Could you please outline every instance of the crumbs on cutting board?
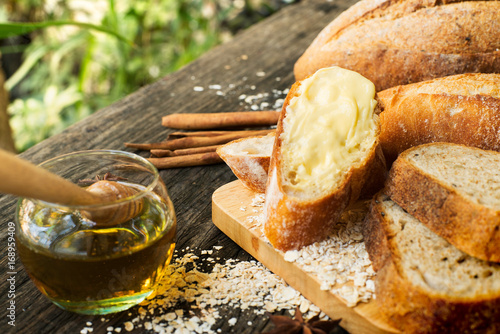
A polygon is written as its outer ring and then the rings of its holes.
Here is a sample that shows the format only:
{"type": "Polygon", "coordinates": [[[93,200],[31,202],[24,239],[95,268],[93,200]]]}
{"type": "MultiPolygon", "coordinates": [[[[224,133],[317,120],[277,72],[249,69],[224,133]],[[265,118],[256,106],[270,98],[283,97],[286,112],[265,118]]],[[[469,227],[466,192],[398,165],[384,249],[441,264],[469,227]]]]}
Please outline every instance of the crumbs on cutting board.
{"type": "MultiPolygon", "coordinates": [[[[329,290],[343,299],[350,308],[361,302],[367,302],[375,296],[375,287],[373,279],[375,274],[366,250],[361,230],[363,221],[367,211],[367,203],[361,203],[354,208],[346,210],[330,235],[326,240],[312,244],[301,249],[288,251],[283,253],[285,261],[294,263],[308,274],[317,278],[321,285],[321,290],[329,290]]],[[[265,199],[263,194],[257,194],[249,205],[253,210],[258,209],[255,215],[246,217],[250,229],[258,231],[261,237],[267,241],[262,230],[264,219],[262,211],[265,199]]]]}
{"type": "MultiPolygon", "coordinates": [[[[284,280],[270,271],[257,261],[242,261],[231,259],[227,260],[223,263],[217,263],[211,255],[222,249],[222,246],[216,246],[209,250],[198,250],[196,255],[188,247],[176,253],[176,257],[168,267],[166,272],[153,296],[141,303],[136,316],[119,326],[108,327],[108,333],[128,332],[138,328],[149,330],[158,333],[221,333],[221,329],[214,328],[217,322],[224,318],[223,307],[238,308],[242,311],[253,312],[257,315],[262,315],[266,312],[275,312],[288,309],[290,314],[294,314],[296,307],[308,318],[318,315],[323,319],[329,319],[319,308],[311,303],[297,291],[286,284],[284,280]],[[212,269],[207,272],[201,270],[202,264],[211,264],[212,269]]],[[[92,323],[88,321],[86,325],[79,333],[88,334],[93,331],[92,323]]],[[[223,321],[233,327],[237,322],[237,318],[231,318],[223,321]]],[[[134,316],[131,310],[128,316],[134,316]]],[[[104,317],[100,321],[108,321],[104,317]]]]}

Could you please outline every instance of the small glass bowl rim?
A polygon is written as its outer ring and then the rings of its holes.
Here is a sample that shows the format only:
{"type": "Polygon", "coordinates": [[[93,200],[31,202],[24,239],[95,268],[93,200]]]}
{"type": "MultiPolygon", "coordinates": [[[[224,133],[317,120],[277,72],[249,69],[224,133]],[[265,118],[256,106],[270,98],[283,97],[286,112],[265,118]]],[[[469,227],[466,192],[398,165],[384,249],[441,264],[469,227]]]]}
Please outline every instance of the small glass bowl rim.
{"type": "Polygon", "coordinates": [[[104,208],[125,203],[142,198],[153,190],[157,186],[160,177],[157,168],[148,160],[134,153],[124,151],[107,149],[94,149],[92,150],[86,150],[76,151],[60,155],[41,162],[38,166],[43,168],[48,164],[61,160],[84,156],[96,156],[101,155],[120,156],[133,159],[151,172],[153,176],[153,180],[142,190],[136,191],[133,195],[109,202],[87,205],[70,205],[54,203],[36,199],[26,198],[21,198],[20,203],[25,199],[26,199],[35,203],[41,203],[42,205],[63,210],[80,210],[100,208],[104,208]]]}

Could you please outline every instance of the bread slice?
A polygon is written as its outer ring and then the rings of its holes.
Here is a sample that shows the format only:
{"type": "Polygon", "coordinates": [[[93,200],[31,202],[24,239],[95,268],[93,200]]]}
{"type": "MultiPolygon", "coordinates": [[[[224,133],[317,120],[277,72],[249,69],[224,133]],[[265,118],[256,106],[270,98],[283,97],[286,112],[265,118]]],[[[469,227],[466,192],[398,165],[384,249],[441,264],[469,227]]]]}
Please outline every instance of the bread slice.
{"type": "Polygon", "coordinates": [[[385,157],[390,162],[394,161],[400,153],[411,147],[430,142],[451,142],[491,150],[500,151],[500,74],[491,74],[473,73],[451,76],[423,82],[387,89],[377,94],[378,108],[382,111],[380,115],[381,123],[381,133],[380,138],[385,157]]]}
{"type": "Polygon", "coordinates": [[[229,166],[233,172],[244,185],[255,192],[264,193],[266,188],[269,164],[275,138],[275,134],[271,133],[265,136],[254,136],[236,140],[223,145],[216,150],[218,154],[225,162],[229,166]]]}
{"type": "Polygon", "coordinates": [[[363,232],[366,248],[375,271],[376,302],[387,321],[405,333],[500,333],[500,264],[485,261],[472,257],[461,251],[434,233],[418,220],[406,212],[387,196],[380,193],[373,199],[369,213],[366,217],[363,232]]]}
{"type": "Polygon", "coordinates": [[[379,142],[380,125],[378,117],[373,111],[376,103],[374,99],[375,89],[371,82],[357,73],[336,67],[321,69],[310,77],[293,85],[285,101],[278,123],[275,142],[271,158],[264,210],[264,233],[275,249],[284,250],[296,249],[326,238],[347,205],[357,199],[369,173],[375,163],[385,164],[385,160],[379,158],[381,153],[379,142]]]}
{"type": "Polygon", "coordinates": [[[393,164],[386,185],[386,193],[398,204],[425,224],[433,231],[466,253],[484,260],[500,262],[500,152],[488,151],[456,144],[444,143],[433,143],[415,147],[403,152],[393,164]]]}
{"type": "Polygon", "coordinates": [[[443,1],[413,0],[404,1],[384,0],[364,0],[358,2],[340,15],[324,28],[295,64],[294,71],[296,80],[301,80],[321,68],[336,65],[358,72],[373,82],[379,91],[392,87],[462,73],[500,73],[500,21],[498,15],[500,8],[500,1],[465,1],[461,0],[443,1]]]}

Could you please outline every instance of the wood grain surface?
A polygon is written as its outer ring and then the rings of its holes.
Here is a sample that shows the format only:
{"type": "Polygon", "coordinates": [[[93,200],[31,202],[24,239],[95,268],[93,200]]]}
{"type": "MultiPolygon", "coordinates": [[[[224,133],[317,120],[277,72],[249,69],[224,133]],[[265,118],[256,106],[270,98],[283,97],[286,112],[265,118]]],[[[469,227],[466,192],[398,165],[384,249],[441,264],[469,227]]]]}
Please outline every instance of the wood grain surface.
{"type": "Polygon", "coordinates": [[[236,180],[216,190],[212,198],[213,208],[213,221],[216,226],[239,245],[267,267],[304,295],[324,312],[332,318],[342,318],[341,325],[351,333],[355,334],[398,333],[396,329],[385,323],[379,314],[374,299],[367,303],[360,303],[352,308],[347,306],[346,302],[332,292],[321,289],[321,283],[316,275],[303,269],[297,263],[285,261],[284,253],[273,248],[263,235],[261,227],[257,224],[253,218],[256,214],[252,209],[251,204],[256,194],[244,186],[240,181],[236,180]]]}
{"type": "MultiPolygon", "coordinates": [[[[330,1],[303,1],[286,7],[272,16],[240,33],[231,41],[212,50],[200,58],[181,69],[105,108],[23,153],[22,157],[34,163],[38,163],[62,154],[75,151],[93,149],[116,149],[134,152],[146,157],[150,153],[125,148],[123,142],[156,142],[166,139],[168,134],[176,130],[161,127],[161,117],[173,113],[229,112],[261,108],[269,110],[285,96],[283,91],[293,84],[293,64],[322,28],[340,13],[357,1],[351,0],[330,1]]],[[[14,221],[16,199],[10,196],[0,196],[0,262],[1,294],[0,333],[80,333],[88,321],[92,322],[93,333],[106,333],[109,326],[124,328],[123,323],[137,316],[137,307],[125,312],[107,316],[83,316],[66,312],[51,304],[32,284],[16,256],[14,275],[8,274],[8,223],[14,221]],[[12,275],[15,279],[15,300],[16,312],[15,327],[8,325],[7,311],[9,286],[7,280],[12,275]]],[[[223,263],[226,259],[252,260],[251,256],[220,231],[211,221],[211,198],[214,190],[236,178],[227,166],[221,165],[170,169],[159,172],[173,200],[178,219],[178,236],[177,249],[196,248],[195,252],[215,246],[224,246],[217,254],[223,263]]],[[[222,333],[258,333],[272,329],[269,318],[235,309],[226,308],[222,317],[212,328],[220,328],[222,333]],[[228,319],[234,317],[239,320],[233,327],[228,324],[228,319]],[[251,320],[252,326],[246,325],[251,320]]],[[[149,332],[142,328],[135,328],[131,333],[149,332]]]]}

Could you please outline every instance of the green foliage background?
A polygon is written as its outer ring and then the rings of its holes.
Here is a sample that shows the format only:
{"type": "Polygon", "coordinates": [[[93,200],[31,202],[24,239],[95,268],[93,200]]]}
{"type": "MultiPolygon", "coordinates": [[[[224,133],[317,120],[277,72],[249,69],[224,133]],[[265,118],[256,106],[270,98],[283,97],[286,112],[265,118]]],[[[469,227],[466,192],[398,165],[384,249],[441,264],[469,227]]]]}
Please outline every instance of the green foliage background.
{"type": "Polygon", "coordinates": [[[281,7],[293,1],[259,0],[103,0],[7,0],[6,5],[0,9],[0,22],[46,22],[47,27],[30,33],[31,42],[27,46],[19,45],[14,42],[4,43],[0,50],[2,54],[22,51],[23,63],[6,82],[6,86],[16,97],[8,106],[17,149],[22,151],[103,107],[183,66],[214,46],[229,39],[238,31],[273,13],[281,7]],[[90,23],[99,29],[66,23],[90,23]]]}

